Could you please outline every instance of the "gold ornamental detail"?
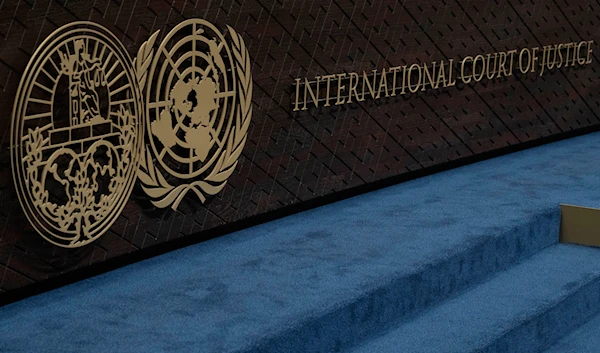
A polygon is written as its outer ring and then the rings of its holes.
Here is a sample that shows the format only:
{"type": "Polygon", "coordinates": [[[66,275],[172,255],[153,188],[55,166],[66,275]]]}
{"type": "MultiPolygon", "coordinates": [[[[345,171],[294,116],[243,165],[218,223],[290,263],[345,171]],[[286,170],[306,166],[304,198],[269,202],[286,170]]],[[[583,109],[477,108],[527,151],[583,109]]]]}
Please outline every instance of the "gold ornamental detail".
{"type": "Polygon", "coordinates": [[[74,22],[57,29],[40,46],[33,55],[22,77],[15,100],[11,128],[11,164],[18,197],[29,221],[41,236],[55,245],[70,248],[86,245],[101,236],[117,219],[129,197],[136,179],[143,143],[144,109],[136,75],[127,52],[115,36],[103,27],[91,22],[74,22]]]}
{"type": "Polygon", "coordinates": [[[208,196],[217,194],[223,189],[236,167],[247,138],[247,134],[252,114],[252,83],[250,58],[242,37],[232,28],[228,26],[229,41],[210,23],[201,19],[192,19],[183,22],[171,30],[155,50],[155,43],[159,33],[154,33],[140,48],[134,63],[142,90],[145,94],[147,142],[146,150],[142,155],[138,175],[143,189],[156,207],[165,208],[170,206],[175,210],[189,191],[195,193],[201,202],[205,202],[208,196]]]}
{"type": "Polygon", "coordinates": [[[158,32],[154,33],[139,49],[137,58],[132,60],[124,46],[109,30],[96,23],[85,21],[71,23],[57,29],[37,48],[26,68],[16,94],[11,123],[11,168],[18,197],[28,221],[44,239],[58,246],[70,248],[85,246],[102,236],[116,221],[128,200],[139,176],[142,188],[157,208],[176,208],[190,190],[203,202],[223,189],[236,167],[246,141],[252,113],[252,83],[250,58],[242,37],[228,26],[227,39],[212,23],[199,19],[190,19],[176,26],[157,44],[158,32]]]}

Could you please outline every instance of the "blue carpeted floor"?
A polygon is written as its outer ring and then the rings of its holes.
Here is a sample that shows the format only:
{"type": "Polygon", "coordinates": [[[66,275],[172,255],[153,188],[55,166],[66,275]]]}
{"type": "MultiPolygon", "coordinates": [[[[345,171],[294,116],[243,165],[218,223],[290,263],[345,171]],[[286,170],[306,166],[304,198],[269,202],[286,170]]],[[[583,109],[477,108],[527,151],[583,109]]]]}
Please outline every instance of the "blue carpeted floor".
{"type": "Polygon", "coordinates": [[[593,319],[567,337],[563,339],[551,349],[545,352],[548,353],[594,353],[600,351],[600,316],[598,316],[593,319]]]}
{"type": "MultiPolygon", "coordinates": [[[[0,308],[0,352],[322,352],[361,350],[418,321],[430,319],[433,326],[443,328],[439,320],[447,318],[447,326],[461,332],[449,331],[445,336],[466,338],[453,349],[509,352],[518,351],[517,340],[533,336],[529,346],[539,350],[560,339],[548,324],[558,315],[569,315],[570,324],[561,328],[561,335],[584,323],[600,306],[592,301],[600,255],[595,249],[558,245],[559,202],[600,208],[600,164],[596,162],[600,133],[595,133],[416,180],[289,217],[199,244],[0,308]],[[443,315],[453,312],[451,305],[473,307],[462,323],[443,315]],[[581,258],[590,260],[588,268],[572,268],[556,278],[549,276],[581,258]],[[490,309],[485,305],[500,290],[507,292],[490,309]],[[495,321],[495,311],[507,314],[506,321],[495,321]],[[511,285],[509,271],[517,271],[519,280],[511,285]],[[545,270],[544,264],[551,266],[554,254],[559,257],[552,270],[545,270]],[[582,309],[577,302],[593,303],[582,309]],[[547,280],[538,281],[538,276],[547,276],[547,280]],[[515,292],[505,289],[515,284],[515,292]]],[[[439,352],[450,352],[448,341],[430,342],[422,335],[409,342],[427,342],[439,352]]],[[[414,345],[406,352],[429,351],[414,345]]],[[[422,327],[411,331],[413,335],[421,334],[422,327]]]]}
{"type": "Polygon", "coordinates": [[[352,353],[445,352],[538,352],[548,347],[556,337],[564,336],[592,315],[590,308],[600,304],[600,249],[595,249],[563,244],[552,246],[520,264],[461,294],[409,321],[401,324],[373,340],[366,342],[352,353]]]}

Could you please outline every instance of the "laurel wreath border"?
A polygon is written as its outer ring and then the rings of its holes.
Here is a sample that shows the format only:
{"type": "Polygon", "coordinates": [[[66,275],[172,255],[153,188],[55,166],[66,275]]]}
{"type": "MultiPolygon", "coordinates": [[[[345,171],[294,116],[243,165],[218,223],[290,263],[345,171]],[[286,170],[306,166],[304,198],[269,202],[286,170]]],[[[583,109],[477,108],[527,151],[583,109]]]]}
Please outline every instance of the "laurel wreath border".
{"type": "MultiPolygon", "coordinates": [[[[247,139],[247,133],[252,114],[252,106],[251,102],[252,90],[251,61],[242,36],[231,27],[227,26],[233,43],[232,48],[238,79],[237,79],[239,106],[236,110],[235,115],[236,123],[229,135],[226,146],[211,172],[204,180],[198,180],[188,184],[183,184],[176,186],[172,185],[166,180],[161,171],[154,163],[150,147],[147,144],[146,151],[142,153],[138,175],[145,193],[152,198],[151,202],[155,206],[161,208],[171,206],[173,210],[177,209],[180,203],[189,191],[193,191],[204,204],[208,195],[215,195],[223,189],[237,165],[238,161],[247,139]]],[[[148,69],[154,57],[154,45],[159,34],[158,30],[145,42],[141,45],[134,63],[141,89],[145,89],[148,79],[148,69]]]]}

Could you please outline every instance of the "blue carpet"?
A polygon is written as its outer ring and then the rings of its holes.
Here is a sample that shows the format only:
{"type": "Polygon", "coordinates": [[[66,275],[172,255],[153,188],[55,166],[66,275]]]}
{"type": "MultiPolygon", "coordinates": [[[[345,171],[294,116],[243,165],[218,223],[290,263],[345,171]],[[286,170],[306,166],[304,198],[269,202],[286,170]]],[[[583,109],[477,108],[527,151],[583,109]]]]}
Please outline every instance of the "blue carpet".
{"type": "Polygon", "coordinates": [[[600,350],[600,315],[594,318],[571,334],[561,340],[560,342],[550,349],[545,352],[548,353],[598,353],[600,350]]]}
{"type": "Polygon", "coordinates": [[[408,320],[421,312],[556,243],[558,238],[559,202],[600,207],[600,164],[596,162],[600,134],[596,133],[495,159],[394,186],[279,220],[176,251],[35,297],[0,308],[0,352],[7,352],[277,352],[329,352],[346,350],[403,320],[408,320]]]}
{"type": "Polygon", "coordinates": [[[553,246],[518,265],[493,277],[488,281],[426,312],[422,315],[391,330],[380,337],[363,345],[351,353],[410,353],[525,352],[538,352],[583,323],[600,310],[600,249],[561,244],[553,246]]]}

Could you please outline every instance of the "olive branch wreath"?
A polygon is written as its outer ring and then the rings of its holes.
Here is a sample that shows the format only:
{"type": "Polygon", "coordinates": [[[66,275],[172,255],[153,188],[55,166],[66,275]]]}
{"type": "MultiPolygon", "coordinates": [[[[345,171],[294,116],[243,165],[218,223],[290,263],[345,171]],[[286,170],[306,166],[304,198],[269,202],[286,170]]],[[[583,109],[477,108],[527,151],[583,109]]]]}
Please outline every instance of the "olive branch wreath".
{"type": "MultiPolygon", "coordinates": [[[[251,100],[253,87],[252,82],[250,58],[243,39],[232,27],[227,26],[233,42],[231,49],[234,57],[235,68],[238,76],[237,82],[239,105],[235,113],[235,126],[231,128],[225,148],[218,159],[210,174],[203,180],[198,180],[188,184],[183,184],[176,186],[172,185],[168,182],[154,163],[150,149],[147,144],[146,151],[142,153],[138,175],[145,193],[152,198],[152,204],[157,207],[164,208],[170,205],[175,211],[184,197],[191,189],[204,204],[208,195],[214,195],[221,191],[236,167],[240,156],[247,139],[247,133],[252,114],[252,107],[251,100]]],[[[148,80],[147,73],[154,56],[154,47],[159,31],[157,31],[145,42],[141,45],[134,63],[141,90],[146,86],[148,80]]]]}

